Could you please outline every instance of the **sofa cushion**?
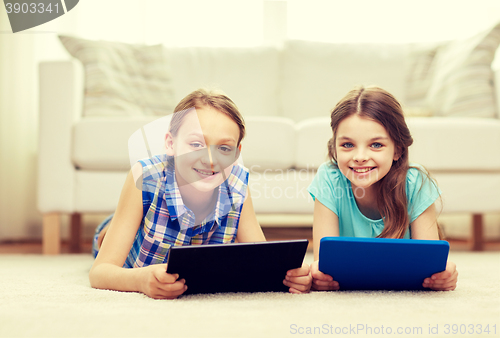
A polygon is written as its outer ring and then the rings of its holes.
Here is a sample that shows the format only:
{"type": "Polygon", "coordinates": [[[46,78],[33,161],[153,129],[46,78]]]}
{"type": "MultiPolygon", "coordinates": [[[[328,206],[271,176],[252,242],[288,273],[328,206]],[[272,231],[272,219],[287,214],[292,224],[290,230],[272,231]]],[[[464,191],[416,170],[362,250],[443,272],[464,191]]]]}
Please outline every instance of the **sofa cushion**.
{"type": "Polygon", "coordinates": [[[314,209],[314,202],[307,190],[314,177],[314,172],[310,171],[290,169],[275,169],[262,172],[250,172],[249,181],[249,187],[254,207],[256,213],[269,213],[312,214],[314,209]]]}
{"type": "Polygon", "coordinates": [[[89,171],[81,170],[76,172],[75,176],[74,201],[74,208],[73,212],[90,213],[111,213],[115,211],[118,203],[119,197],[128,173],[123,171],[118,172],[114,171],[89,171]]]}
{"type": "Polygon", "coordinates": [[[87,170],[114,170],[122,171],[131,169],[128,146],[130,137],[143,126],[157,119],[150,117],[119,119],[109,118],[96,118],[85,118],[76,123],[73,127],[72,154],[72,161],[77,168],[87,170]]]}
{"type": "Polygon", "coordinates": [[[244,116],[276,116],[279,112],[277,98],[280,78],[279,49],[272,47],[235,48],[220,48],[195,47],[191,48],[166,48],[166,57],[172,69],[172,78],[175,89],[175,97],[177,102],[192,91],[201,87],[209,87],[221,89],[235,102],[244,116]]]}
{"type": "Polygon", "coordinates": [[[162,45],[151,46],[127,44],[123,43],[100,41],[93,41],[66,36],[59,36],[62,43],[69,53],[83,63],[85,74],[84,116],[120,116],[165,115],[172,112],[175,105],[169,71],[164,56],[162,45]]]}
{"type": "Polygon", "coordinates": [[[497,49],[500,43],[500,23],[491,29],[466,39],[453,41],[439,49],[435,58],[432,83],[427,94],[427,102],[437,116],[442,116],[497,117],[496,108],[495,91],[493,83],[494,75],[491,66],[497,49]]]}
{"type": "Polygon", "coordinates": [[[500,172],[480,172],[476,173],[470,172],[458,172],[454,173],[446,172],[431,173],[432,177],[436,180],[439,187],[442,191],[442,202],[443,212],[448,213],[471,213],[475,214],[482,213],[494,213],[498,214],[499,210],[500,192],[500,172]]]}
{"type": "Polygon", "coordinates": [[[247,133],[242,142],[242,150],[241,152],[244,164],[251,172],[256,171],[282,169],[287,169],[294,166],[296,147],[296,136],[294,123],[291,119],[280,117],[245,117],[247,133]]]}
{"type": "Polygon", "coordinates": [[[412,44],[409,46],[408,65],[406,76],[404,105],[406,115],[422,115],[426,109],[426,115],[431,116],[432,113],[427,104],[426,99],[427,94],[432,83],[432,71],[435,57],[438,51],[443,45],[443,43],[428,43],[424,44],[412,44]]]}
{"type": "Polygon", "coordinates": [[[406,75],[406,61],[409,50],[407,45],[359,44],[335,44],[301,41],[287,41],[284,48],[283,63],[282,87],[280,98],[283,109],[283,115],[298,121],[311,117],[329,116],[331,110],[341,98],[356,85],[377,85],[389,91],[399,100],[403,100],[406,75]]]}
{"type": "Polygon", "coordinates": [[[166,153],[165,142],[166,133],[168,132],[173,113],[164,117],[155,120],[143,125],[140,129],[136,130],[128,139],[128,159],[131,167],[139,160],[166,153]]]}
{"type": "Polygon", "coordinates": [[[328,142],[333,135],[330,125],[330,117],[319,117],[305,120],[296,124],[296,131],[297,135],[296,144],[296,148],[295,167],[300,170],[305,169],[309,170],[318,168],[323,163],[328,160],[328,150],[327,146],[328,142]]]}
{"type": "Polygon", "coordinates": [[[408,118],[407,123],[415,142],[410,148],[410,160],[421,164],[431,171],[446,171],[457,172],[472,171],[477,172],[500,171],[500,156],[497,155],[500,148],[500,120],[494,119],[456,118],[430,117],[432,118],[408,118]]]}
{"type": "MultiPolygon", "coordinates": [[[[121,119],[105,118],[84,118],[74,125],[73,131],[72,159],[75,166],[81,169],[92,170],[129,170],[138,159],[145,158],[164,152],[164,138],[169,126],[171,115],[157,119],[150,117],[121,119]]],[[[295,156],[295,139],[296,135],[293,120],[281,117],[245,117],[247,135],[242,142],[242,154],[239,161],[251,170],[259,171],[269,169],[286,169],[294,166],[295,156]]]]}

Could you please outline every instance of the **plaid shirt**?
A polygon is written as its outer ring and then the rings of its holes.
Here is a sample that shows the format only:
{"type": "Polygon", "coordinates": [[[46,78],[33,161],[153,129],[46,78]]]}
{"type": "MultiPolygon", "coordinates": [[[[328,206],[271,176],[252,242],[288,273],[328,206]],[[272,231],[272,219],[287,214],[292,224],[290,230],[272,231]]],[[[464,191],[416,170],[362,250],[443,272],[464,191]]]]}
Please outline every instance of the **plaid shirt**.
{"type": "Polygon", "coordinates": [[[241,211],[247,190],[249,171],[239,164],[233,166],[231,173],[227,179],[220,186],[214,211],[198,225],[195,225],[195,217],[193,212],[184,205],[175,177],[175,172],[166,166],[167,160],[166,155],[159,155],[146,160],[140,160],[143,167],[142,195],[143,199],[143,219],[137,233],[130,252],[123,267],[141,267],[161,263],[166,263],[170,246],[198,244],[212,244],[231,243],[235,241],[241,211]]]}

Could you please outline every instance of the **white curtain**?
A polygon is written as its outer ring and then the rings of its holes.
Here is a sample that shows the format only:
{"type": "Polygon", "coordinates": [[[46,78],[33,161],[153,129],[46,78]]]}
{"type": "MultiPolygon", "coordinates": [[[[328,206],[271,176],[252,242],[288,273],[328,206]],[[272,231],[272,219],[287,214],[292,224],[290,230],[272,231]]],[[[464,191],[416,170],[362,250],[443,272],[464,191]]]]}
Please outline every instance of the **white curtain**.
{"type": "Polygon", "coordinates": [[[0,10],[0,239],[10,239],[21,238],[30,233],[39,234],[40,217],[35,209],[35,180],[37,132],[37,125],[36,66],[34,61],[35,43],[35,35],[31,34],[12,35],[6,32],[12,31],[5,11],[0,10]]]}
{"type": "Polygon", "coordinates": [[[81,0],[73,10],[50,22],[27,31],[12,34],[6,12],[0,6],[0,239],[40,238],[41,234],[41,218],[37,211],[35,202],[38,111],[38,63],[42,60],[64,59],[69,57],[58,41],[57,34],[68,34],[85,38],[152,44],[161,43],[171,46],[208,46],[219,47],[254,46],[270,42],[264,35],[269,34],[286,38],[334,42],[417,42],[453,39],[473,34],[500,20],[500,0],[459,1],[455,0],[423,0],[419,1],[387,0],[330,1],[304,0],[275,1],[251,0],[81,0]]]}

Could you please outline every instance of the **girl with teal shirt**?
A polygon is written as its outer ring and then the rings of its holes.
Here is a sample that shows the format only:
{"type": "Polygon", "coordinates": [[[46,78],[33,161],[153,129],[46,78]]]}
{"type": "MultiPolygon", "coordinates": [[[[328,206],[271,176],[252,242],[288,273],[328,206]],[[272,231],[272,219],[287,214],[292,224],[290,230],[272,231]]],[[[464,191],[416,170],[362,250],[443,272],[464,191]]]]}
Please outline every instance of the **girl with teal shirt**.
{"type": "MultiPolygon", "coordinates": [[[[440,197],[440,190],[422,166],[409,163],[408,150],[413,141],[405,121],[401,106],[391,94],[378,87],[360,87],[351,91],[336,105],[331,114],[331,124],[333,136],[328,143],[328,148],[330,161],[321,165],[313,181],[308,190],[314,200],[313,240],[315,261],[311,266],[314,290],[339,290],[339,284],[330,276],[322,273],[318,268],[320,238],[334,236],[394,238],[437,240],[443,238],[437,222],[435,202],[440,197]]],[[[422,281],[424,287],[436,290],[455,290],[458,274],[455,263],[448,261],[445,271],[437,273],[422,281]]]]}

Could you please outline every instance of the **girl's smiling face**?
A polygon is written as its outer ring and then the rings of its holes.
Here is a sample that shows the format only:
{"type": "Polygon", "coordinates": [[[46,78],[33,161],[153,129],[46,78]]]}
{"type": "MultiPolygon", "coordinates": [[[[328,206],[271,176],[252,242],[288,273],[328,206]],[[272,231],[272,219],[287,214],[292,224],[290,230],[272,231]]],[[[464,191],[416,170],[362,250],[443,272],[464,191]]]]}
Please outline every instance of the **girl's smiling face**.
{"type": "Polygon", "coordinates": [[[239,155],[240,146],[237,144],[240,132],[237,124],[228,116],[212,108],[204,107],[190,112],[185,116],[175,138],[171,133],[167,133],[166,140],[167,155],[175,157],[176,180],[179,187],[189,184],[201,192],[214,191],[228,176],[239,155]]]}
{"type": "Polygon", "coordinates": [[[339,169],[349,180],[354,188],[362,188],[366,189],[372,186],[386,175],[391,168],[393,161],[398,159],[393,141],[389,136],[386,130],[381,124],[370,119],[360,117],[357,113],[344,119],[339,123],[336,134],[335,147],[337,162],[339,169]]]}

